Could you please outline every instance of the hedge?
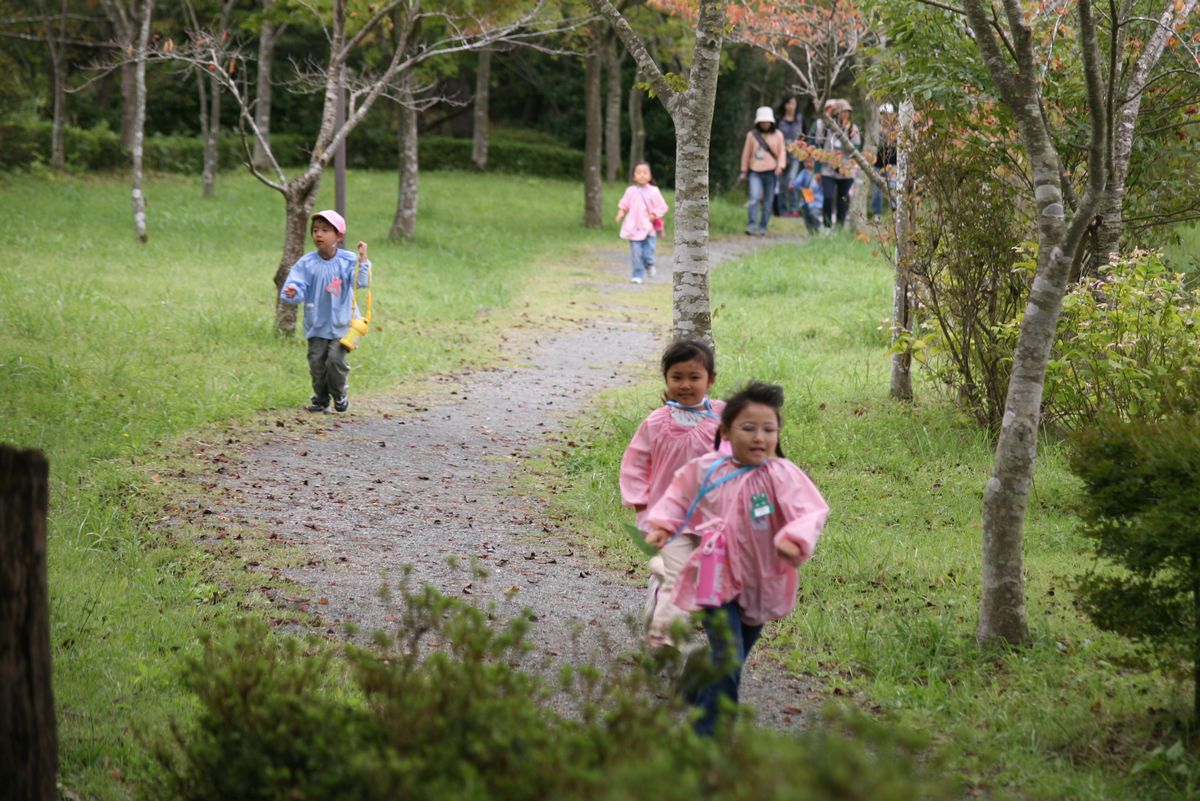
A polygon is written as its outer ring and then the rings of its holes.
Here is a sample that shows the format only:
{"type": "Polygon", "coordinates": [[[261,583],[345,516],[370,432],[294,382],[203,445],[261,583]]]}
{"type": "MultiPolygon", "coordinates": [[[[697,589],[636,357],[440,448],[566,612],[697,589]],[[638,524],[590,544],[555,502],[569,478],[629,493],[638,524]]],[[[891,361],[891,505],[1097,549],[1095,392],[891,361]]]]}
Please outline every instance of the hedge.
{"type": "MultiPolygon", "coordinates": [[[[581,151],[552,145],[518,141],[494,140],[489,145],[487,171],[572,179],[582,175],[583,155],[581,151]]],[[[81,171],[125,169],[130,157],[121,145],[119,135],[107,128],[83,129],[68,127],[65,132],[66,161],[70,169],[81,171]]],[[[29,123],[0,122],[0,170],[26,170],[36,164],[49,164],[52,126],[45,122],[29,123]]],[[[203,140],[199,137],[177,136],[148,136],[144,146],[145,167],[152,171],[180,173],[200,173],[203,161],[203,140]]],[[[397,168],[398,148],[394,135],[383,128],[360,128],[351,135],[348,147],[348,164],[355,168],[388,170],[397,168]]],[[[418,145],[421,170],[462,169],[471,168],[471,140],[446,137],[423,137],[418,145]]],[[[271,136],[274,151],[285,167],[303,166],[307,161],[311,140],[300,134],[281,134],[271,136]]],[[[219,161],[224,170],[241,166],[243,154],[240,136],[229,134],[219,138],[219,161]]]]}

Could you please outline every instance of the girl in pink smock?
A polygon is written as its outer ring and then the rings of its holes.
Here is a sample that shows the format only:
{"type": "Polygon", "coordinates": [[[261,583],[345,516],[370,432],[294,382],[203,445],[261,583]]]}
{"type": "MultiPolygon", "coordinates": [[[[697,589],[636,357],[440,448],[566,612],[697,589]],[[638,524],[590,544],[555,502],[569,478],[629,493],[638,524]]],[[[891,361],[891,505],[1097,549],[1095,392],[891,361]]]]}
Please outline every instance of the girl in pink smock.
{"type": "MultiPolygon", "coordinates": [[[[666,386],[664,405],[654,411],[641,423],[623,456],[620,472],[620,486],[623,505],[636,510],[639,529],[647,533],[646,510],[663,495],[677,470],[695,457],[713,450],[723,403],[710,401],[708,395],[715,378],[714,354],[710,347],[702,341],[685,339],[668,346],[662,357],[661,366],[666,386]]],[[[675,606],[671,601],[678,572],[690,554],[695,542],[690,537],[680,537],[673,541],[649,562],[651,577],[645,613],[647,620],[646,642],[653,646],[670,645],[669,629],[675,621],[687,619],[687,613],[675,606]]]]}
{"type": "Polygon", "coordinates": [[[645,277],[655,275],[655,260],[656,238],[662,231],[662,219],[668,211],[668,207],[661,193],[653,181],[648,162],[638,162],[633,169],[633,184],[628,187],[618,204],[616,222],[623,222],[620,231],[620,238],[630,241],[631,249],[632,273],[631,281],[636,284],[642,283],[645,277]]]}
{"type": "Polygon", "coordinates": [[[797,567],[811,557],[830,509],[804,472],[783,457],[779,445],[783,392],[779,386],[753,382],[727,401],[721,417],[720,436],[731,444],[732,458],[715,452],[693,459],[676,473],[664,496],[649,510],[647,542],[661,548],[684,536],[699,536],[700,542],[680,573],[673,598],[677,605],[686,610],[702,612],[702,621],[712,647],[712,660],[721,678],[697,690],[691,701],[702,710],[695,727],[698,734],[711,735],[716,727],[722,697],[737,703],[742,666],[766,622],[783,618],[794,608],[797,594],[797,567]]]}

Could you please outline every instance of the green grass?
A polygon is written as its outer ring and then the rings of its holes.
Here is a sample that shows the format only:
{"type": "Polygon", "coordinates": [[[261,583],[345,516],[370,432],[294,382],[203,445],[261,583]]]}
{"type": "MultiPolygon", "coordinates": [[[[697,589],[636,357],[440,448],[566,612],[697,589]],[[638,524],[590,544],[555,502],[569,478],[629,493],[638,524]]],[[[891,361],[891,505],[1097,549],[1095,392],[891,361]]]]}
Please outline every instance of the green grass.
{"type": "MultiPolygon", "coordinates": [[[[1063,445],[1043,440],[1025,534],[1028,616],[1036,642],[1026,651],[982,650],[974,642],[980,587],[980,520],[982,491],[992,464],[991,444],[931,386],[917,380],[918,403],[904,407],[888,400],[889,359],[879,321],[890,307],[891,275],[888,266],[866,246],[838,238],[817,240],[802,248],[775,248],[713,274],[712,302],[723,309],[713,323],[718,347],[718,396],[751,378],[780,382],[787,391],[783,445],[788,456],[807,470],[830,503],[833,512],[815,558],[802,570],[800,604],[786,621],[767,627],[773,653],[792,670],[817,677],[831,693],[849,693],[865,706],[892,714],[898,722],[937,735],[968,787],[997,797],[1053,799],[1197,798],[1197,767],[1187,756],[1147,756],[1181,738],[1175,720],[1189,716],[1190,685],[1179,687],[1160,675],[1123,668],[1132,654],[1127,644],[1092,627],[1072,605],[1071,582],[1092,563],[1068,509],[1079,487],[1066,470],[1063,445]]],[[[559,511],[624,566],[642,562],[619,525],[632,517],[619,507],[615,478],[621,454],[639,421],[656,405],[661,385],[650,376],[643,387],[610,393],[605,413],[573,434],[576,441],[598,422],[600,433],[563,460],[568,488],[558,498],[559,511]]]]}
{"type": "MultiPolygon", "coordinates": [[[[179,660],[194,653],[200,631],[244,614],[273,615],[263,590],[272,580],[241,565],[253,559],[285,564],[288,558],[248,532],[244,540],[199,543],[182,510],[200,490],[197,482],[173,479],[178,472],[203,473],[196,452],[236,448],[241,426],[268,410],[292,421],[309,393],[303,339],[281,339],[273,333],[274,273],[282,247],[283,205],[277,194],[238,172],[220,175],[216,197],[204,200],[197,180],[158,175],[148,182],[149,244],[134,241],[127,181],[121,176],[71,178],[43,174],[0,177],[0,205],[9,221],[0,243],[10,255],[0,293],[0,323],[9,334],[0,345],[0,443],[43,449],[51,462],[50,573],[54,675],[63,784],[83,797],[126,798],[147,766],[145,741],[190,710],[177,681],[179,660]]],[[[395,207],[395,175],[351,172],[348,188],[349,239],[371,243],[377,328],[353,356],[352,395],[404,391],[434,372],[495,362],[499,334],[524,308],[535,282],[543,300],[529,308],[533,316],[567,290],[542,282],[547,265],[586,260],[589,247],[617,245],[615,223],[598,232],[581,229],[582,189],[575,183],[439,172],[423,176],[417,242],[392,246],[385,238],[395,207]]],[[[717,218],[736,231],[737,209],[719,209],[717,218]]],[[[332,206],[332,177],[316,207],[332,206]]],[[[612,207],[621,186],[605,192],[612,207]]]]}

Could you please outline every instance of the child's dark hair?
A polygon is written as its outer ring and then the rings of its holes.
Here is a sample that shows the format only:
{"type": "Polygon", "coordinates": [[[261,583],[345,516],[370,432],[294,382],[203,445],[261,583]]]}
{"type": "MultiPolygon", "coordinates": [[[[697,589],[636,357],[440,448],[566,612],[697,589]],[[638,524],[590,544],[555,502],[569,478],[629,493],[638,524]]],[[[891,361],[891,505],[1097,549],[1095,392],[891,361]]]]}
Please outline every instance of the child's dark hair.
{"type": "Polygon", "coordinates": [[[715,357],[712,348],[705,341],[694,339],[680,339],[671,344],[664,352],[661,361],[661,369],[664,379],[672,366],[680,363],[695,360],[703,365],[710,377],[715,377],[715,357]]]}
{"type": "MultiPolygon", "coordinates": [[[[777,422],[782,426],[781,410],[784,403],[784,389],[778,385],[753,380],[727,400],[721,417],[721,429],[730,429],[738,416],[752,402],[772,407],[776,413],[777,422]]],[[[777,440],[775,456],[784,457],[780,442],[777,440]]],[[[720,428],[715,437],[714,448],[719,448],[721,441],[720,428]]]]}
{"type": "Polygon", "coordinates": [[[656,182],[654,181],[651,167],[648,161],[639,161],[632,165],[629,175],[631,181],[634,171],[640,166],[646,166],[648,171],[652,174],[648,184],[652,186],[657,186],[656,182]]]}

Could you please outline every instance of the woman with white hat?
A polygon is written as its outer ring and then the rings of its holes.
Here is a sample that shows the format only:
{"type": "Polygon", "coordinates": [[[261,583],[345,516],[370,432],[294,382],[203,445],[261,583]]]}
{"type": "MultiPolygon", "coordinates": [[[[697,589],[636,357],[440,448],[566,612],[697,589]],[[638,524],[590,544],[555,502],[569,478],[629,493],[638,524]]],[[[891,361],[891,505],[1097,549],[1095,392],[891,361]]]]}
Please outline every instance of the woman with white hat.
{"type": "Polygon", "coordinates": [[[760,106],[755,113],[755,125],[747,134],[741,157],[740,179],[748,179],[749,193],[747,235],[765,235],[770,217],[778,178],[786,166],[786,156],[784,136],[776,127],[773,109],[769,106],[760,106]]]}

